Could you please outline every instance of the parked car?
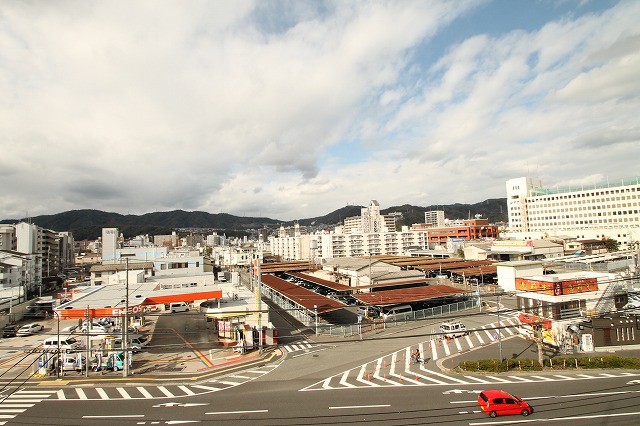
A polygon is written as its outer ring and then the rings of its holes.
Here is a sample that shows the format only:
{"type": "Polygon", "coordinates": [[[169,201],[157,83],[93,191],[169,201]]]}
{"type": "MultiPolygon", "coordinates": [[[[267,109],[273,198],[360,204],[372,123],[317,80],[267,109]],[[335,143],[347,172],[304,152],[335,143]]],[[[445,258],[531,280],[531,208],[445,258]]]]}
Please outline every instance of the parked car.
{"type": "Polygon", "coordinates": [[[21,327],[18,330],[16,334],[18,336],[26,336],[31,335],[40,331],[44,329],[44,327],[40,324],[36,323],[32,323],[32,324],[25,325],[21,327]]]}
{"type": "MultiPolygon", "coordinates": [[[[89,330],[89,334],[96,334],[94,333],[107,334],[113,332],[113,328],[108,326],[102,325],[99,324],[94,322],[90,326],[89,330]]],[[[87,324],[83,323],[80,329],[81,334],[82,333],[86,333],[87,331],[87,324]]]]}
{"type": "Polygon", "coordinates": [[[86,359],[83,357],[79,359],[77,356],[71,355],[63,355],[61,358],[62,371],[65,372],[70,371],[74,371],[81,372],[86,369],[86,359]]]}
{"type": "Polygon", "coordinates": [[[3,328],[3,332],[2,336],[3,338],[10,337],[15,337],[17,334],[19,327],[16,325],[7,325],[3,328]]]}
{"type": "Polygon", "coordinates": [[[512,395],[502,390],[483,390],[478,397],[478,406],[487,414],[491,417],[494,418],[499,415],[506,415],[519,414],[526,417],[534,411],[529,404],[520,398],[512,395]]]}
{"type": "MultiPolygon", "coordinates": [[[[129,344],[127,345],[127,349],[133,352],[137,352],[141,350],[149,344],[149,339],[145,336],[138,334],[134,334],[132,335],[128,335],[129,344]]],[[[122,338],[118,338],[113,340],[112,347],[113,350],[123,350],[122,343],[122,338]]]]}
{"type": "MultiPolygon", "coordinates": [[[[113,327],[107,323],[102,323],[97,321],[93,321],[90,326],[91,329],[96,329],[101,330],[107,333],[111,332],[113,329],[113,327]]],[[[86,332],[87,326],[87,320],[83,321],[81,326],[80,329],[81,332],[86,332]]]]}

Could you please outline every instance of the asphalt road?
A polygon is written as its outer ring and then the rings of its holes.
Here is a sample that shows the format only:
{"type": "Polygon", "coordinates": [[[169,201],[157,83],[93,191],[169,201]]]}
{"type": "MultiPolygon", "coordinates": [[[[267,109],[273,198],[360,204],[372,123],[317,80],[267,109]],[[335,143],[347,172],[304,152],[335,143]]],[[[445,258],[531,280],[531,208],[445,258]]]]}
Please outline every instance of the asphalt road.
{"type": "MultiPolygon", "coordinates": [[[[5,415],[10,424],[115,425],[186,424],[190,423],[275,425],[314,424],[365,424],[403,425],[407,424],[464,425],[517,424],[543,421],[561,425],[635,425],[640,411],[637,404],[640,388],[640,372],[610,371],[578,371],[461,375],[439,370],[436,361],[417,366],[404,358],[410,349],[422,344],[427,348],[425,340],[440,320],[402,327],[392,328],[369,335],[364,339],[326,339],[315,342],[311,347],[290,352],[271,366],[258,363],[231,370],[215,380],[169,384],[138,379],[130,383],[95,389],[91,386],[70,390],[59,384],[53,387],[26,387],[0,404],[0,422],[5,415]],[[512,416],[492,419],[480,411],[476,403],[478,391],[496,387],[517,394],[531,403],[535,411],[530,417],[512,416]],[[64,392],[74,392],[76,400],[58,399],[64,392]]],[[[494,315],[484,314],[468,317],[465,322],[480,327],[496,320],[494,315]]],[[[474,352],[497,353],[497,343],[487,341],[474,352]]],[[[527,345],[526,341],[513,336],[506,341],[527,345]]],[[[442,358],[446,364],[456,350],[456,344],[451,344],[451,356],[442,358]]],[[[444,355],[444,347],[432,348],[434,354],[444,355]]]]}
{"type": "Polygon", "coordinates": [[[294,378],[286,362],[280,368],[258,380],[225,390],[181,399],[130,401],[42,401],[18,416],[12,424],[110,425],[115,424],[182,424],[186,423],[280,425],[309,424],[374,424],[397,425],[411,424],[460,425],[510,424],[546,421],[563,425],[635,425],[640,412],[637,402],[640,385],[631,383],[630,377],[606,378],[599,380],[524,383],[504,386],[505,390],[519,395],[531,403],[535,411],[530,417],[511,416],[492,419],[479,411],[477,404],[477,392],[484,388],[479,385],[367,387],[339,390],[300,391],[319,376],[302,374],[294,378]]]}

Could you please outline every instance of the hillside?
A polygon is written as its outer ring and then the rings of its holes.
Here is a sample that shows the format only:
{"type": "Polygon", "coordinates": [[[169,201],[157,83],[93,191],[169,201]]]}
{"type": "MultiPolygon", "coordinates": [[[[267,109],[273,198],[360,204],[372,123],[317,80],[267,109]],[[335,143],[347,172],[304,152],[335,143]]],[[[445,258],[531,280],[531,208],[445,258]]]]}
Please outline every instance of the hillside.
{"type": "MultiPolygon", "coordinates": [[[[269,218],[241,217],[224,213],[214,214],[199,211],[189,212],[181,210],[149,213],[141,215],[126,215],[89,209],[85,210],[74,210],[51,215],[45,215],[29,218],[30,222],[55,231],[71,231],[76,240],[95,239],[101,235],[101,227],[117,227],[127,237],[145,234],[153,235],[169,234],[173,231],[201,230],[205,232],[216,231],[231,236],[250,235],[254,230],[264,228],[275,229],[281,225],[292,225],[294,221],[283,221],[269,218]]],[[[452,219],[465,219],[480,214],[493,223],[507,220],[506,199],[491,199],[475,204],[459,204],[421,207],[409,205],[396,206],[381,210],[382,214],[401,213],[397,221],[398,225],[410,225],[424,222],[424,211],[441,209],[445,211],[445,217],[452,219]]],[[[346,217],[359,216],[363,206],[346,206],[323,216],[298,220],[300,225],[316,229],[326,229],[342,223],[346,217]]],[[[0,223],[16,223],[23,219],[9,219],[0,221],[0,223]]]]}

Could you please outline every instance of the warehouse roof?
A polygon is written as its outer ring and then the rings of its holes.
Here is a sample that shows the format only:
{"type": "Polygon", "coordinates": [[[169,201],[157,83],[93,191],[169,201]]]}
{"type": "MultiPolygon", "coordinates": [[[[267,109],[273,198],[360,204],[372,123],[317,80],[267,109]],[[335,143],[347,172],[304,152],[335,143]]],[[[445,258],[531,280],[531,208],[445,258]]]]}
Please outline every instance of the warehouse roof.
{"type": "Polygon", "coordinates": [[[398,304],[422,301],[437,298],[457,295],[467,293],[464,291],[451,286],[441,285],[430,285],[432,286],[415,287],[382,291],[358,294],[354,294],[355,298],[366,304],[372,304],[380,306],[394,305],[398,304]]]}

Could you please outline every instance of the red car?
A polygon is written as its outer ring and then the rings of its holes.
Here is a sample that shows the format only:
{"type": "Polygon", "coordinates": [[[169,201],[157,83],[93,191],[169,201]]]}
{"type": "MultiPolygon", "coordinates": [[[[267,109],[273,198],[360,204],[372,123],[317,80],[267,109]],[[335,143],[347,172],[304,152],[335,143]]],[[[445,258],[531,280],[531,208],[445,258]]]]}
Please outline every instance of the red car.
{"type": "Polygon", "coordinates": [[[479,394],[478,401],[478,406],[486,413],[493,418],[497,416],[519,414],[527,416],[533,412],[531,406],[525,401],[518,397],[501,390],[484,390],[479,394]]]}

